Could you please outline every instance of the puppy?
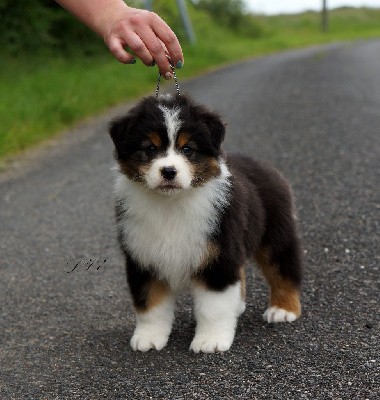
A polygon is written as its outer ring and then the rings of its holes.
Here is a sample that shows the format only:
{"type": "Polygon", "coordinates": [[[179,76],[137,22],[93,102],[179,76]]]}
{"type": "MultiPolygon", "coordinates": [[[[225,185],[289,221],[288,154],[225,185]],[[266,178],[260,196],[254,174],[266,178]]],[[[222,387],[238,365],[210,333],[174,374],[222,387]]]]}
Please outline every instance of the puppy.
{"type": "Polygon", "coordinates": [[[173,323],[175,295],[188,287],[193,295],[196,330],[190,349],[196,352],[226,351],[232,346],[238,317],[245,310],[245,269],[248,263],[256,261],[271,288],[269,306],[262,317],[268,322],[292,322],[301,315],[299,289],[301,278],[301,255],[289,185],[278,172],[264,164],[244,156],[224,154],[220,147],[226,130],[219,116],[185,96],[168,96],[158,98],[146,97],[126,115],[111,124],[110,134],[114,144],[118,170],[115,184],[118,239],[126,261],[127,277],[136,313],[136,327],[130,344],[134,350],[162,349],[167,343],[173,323]]]}

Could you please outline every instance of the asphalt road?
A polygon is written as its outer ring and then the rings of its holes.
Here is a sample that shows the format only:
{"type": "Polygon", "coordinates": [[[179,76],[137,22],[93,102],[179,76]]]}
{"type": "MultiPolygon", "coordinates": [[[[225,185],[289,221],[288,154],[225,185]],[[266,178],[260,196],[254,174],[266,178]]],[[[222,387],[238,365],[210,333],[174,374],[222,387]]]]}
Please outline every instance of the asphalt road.
{"type": "MultiPolygon", "coordinates": [[[[0,324],[0,399],[340,399],[376,399],[380,398],[379,283],[379,239],[378,235],[380,127],[380,40],[351,44],[340,44],[279,54],[234,65],[184,83],[182,89],[221,113],[229,124],[227,150],[239,151],[273,162],[293,183],[304,241],[306,267],[303,291],[303,317],[293,324],[268,325],[260,319],[267,303],[267,292],[262,280],[253,269],[249,277],[247,310],[240,319],[233,348],[225,354],[195,355],[188,351],[195,327],[188,295],[179,299],[175,325],[167,348],[160,352],[134,353],[128,345],[135,324],[113,223],[112,181],[111,177],[112,147],[106,128],[109,114],[82,125],[45,148],[29,155],[0,176],[0,324]]],[[[125,106],[111,113],[120,113],[125,106]]]]}

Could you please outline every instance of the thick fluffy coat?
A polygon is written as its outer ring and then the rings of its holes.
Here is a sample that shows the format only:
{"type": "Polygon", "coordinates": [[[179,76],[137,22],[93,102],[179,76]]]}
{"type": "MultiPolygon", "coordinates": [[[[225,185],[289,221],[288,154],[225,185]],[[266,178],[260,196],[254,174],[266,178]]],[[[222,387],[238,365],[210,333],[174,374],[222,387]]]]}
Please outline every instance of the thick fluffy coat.
{"type": "Polygon", "coordinates": [[[245,309],[245,269],[248,263],[255,260],[269,284],[271,292],[269,306],[263,315],[267,322],[292,322],[300,316],[299,286],[301,279],[301,255],[289,185],[280,173],[263,163],[241,155],[227,155],[220,149],[226,130],[219,116],[184,96],[163,98],[145,98],[125,116],[112,123],[110,133],[114,143],[118,169],[115,186],[116,200],[116,217],[119,241],[126,260],[127,276],[136,311],[136,328],[130,343],[135,350],[161,349],[166,345],[171,329],[174,313],[174,299],[177,292],[189,287],[193,295],[197,328],[190,348],[196,352],[227,351],[232,344],[238,317],[245,309]]]}

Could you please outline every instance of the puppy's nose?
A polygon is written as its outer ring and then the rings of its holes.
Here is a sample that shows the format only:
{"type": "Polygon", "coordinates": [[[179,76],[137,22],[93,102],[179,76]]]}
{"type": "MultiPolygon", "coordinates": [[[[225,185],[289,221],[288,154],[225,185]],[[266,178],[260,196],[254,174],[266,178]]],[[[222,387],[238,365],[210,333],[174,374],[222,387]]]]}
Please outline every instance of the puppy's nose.
{"type": "Polygon", "coordinates": [[[173,180],[177,173],[176,168],[172,166],[162,167],[161,172],[162,176],[167,180],[173,180]]]}

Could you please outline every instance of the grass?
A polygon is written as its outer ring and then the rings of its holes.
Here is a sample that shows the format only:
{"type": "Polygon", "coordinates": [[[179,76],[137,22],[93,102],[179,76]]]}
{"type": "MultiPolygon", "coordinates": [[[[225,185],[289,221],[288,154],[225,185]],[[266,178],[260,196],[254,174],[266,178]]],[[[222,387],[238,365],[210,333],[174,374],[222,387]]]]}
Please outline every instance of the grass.
{"type": "MultiPolygon", "coordinates": [[[[104,49],[91,56],[80,55],[67,57],[58,55],[25,55],[15,58],[4,56],[0,65],[0,159],[4,159],[44,140],[83,119],[121,102],[130,100],[147,93],[153,93],[157,76],[157,68],[148,68],[139,63],[127,66],[119,63],[104,49]]],[[[282,50],[335,41],[380,37],[380,9],[347,9],[334,10],[330,14],[330,30],[327,34],[320,31],[320,15],[312,12],[296,15],[285,15],[266,17],[257,15],[254,19],[261,29],[262,35],[257,38],[250,38],[231,32],[215,23],[205,14],[192,9],[192,15],[198,40],[196,47],[184,43],[185,66],[178,74],[180,79],[187,78],[229,62],[282,50]]]]}

